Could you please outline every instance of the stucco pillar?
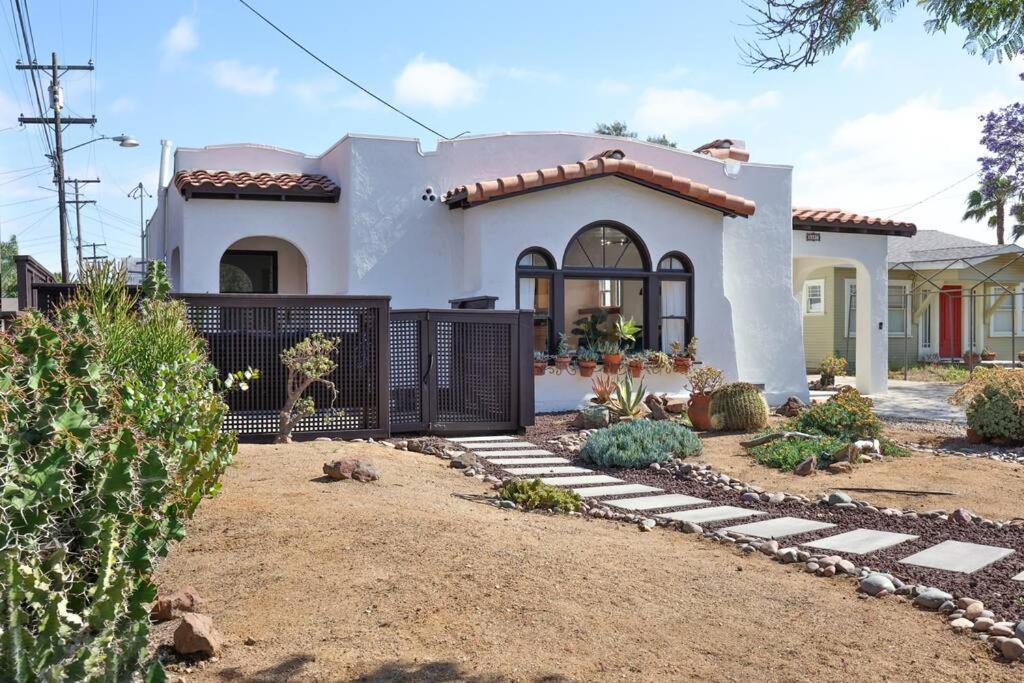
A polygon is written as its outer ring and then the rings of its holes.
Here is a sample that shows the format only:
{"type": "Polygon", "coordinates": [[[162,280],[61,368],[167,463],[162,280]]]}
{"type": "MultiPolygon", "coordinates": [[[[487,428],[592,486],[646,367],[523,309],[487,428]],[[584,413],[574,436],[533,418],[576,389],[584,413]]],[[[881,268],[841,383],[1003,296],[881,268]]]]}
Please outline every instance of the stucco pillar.
{"type": "Polygon", "coordinates": [[[887,391],[888,374],[888,271],[884,264],[872,268],[858,263],[856,274],[856,387],[863,394],[883,393],[887,391]]]}

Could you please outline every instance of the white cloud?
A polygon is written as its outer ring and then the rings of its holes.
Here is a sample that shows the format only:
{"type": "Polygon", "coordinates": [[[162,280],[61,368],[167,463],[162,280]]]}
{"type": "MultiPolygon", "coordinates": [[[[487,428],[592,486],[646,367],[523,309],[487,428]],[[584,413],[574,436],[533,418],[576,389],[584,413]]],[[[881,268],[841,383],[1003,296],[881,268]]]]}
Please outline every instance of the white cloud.
{"type": "Polygon", "coordinates": [[[126,114],[136,112],[139,108],[139,103],[136,98],[129,96],[120,96],[111,102],[108,108],[109,111],[114,114],[126,114]]]}
{"type": "Polygon", "coordinates": [[[268,68],[252,65],[246,65],[236,60],[221,60],[211,65],[211,76],[216,84],[226,89],[242,95],[271,95],[276,89],[276,79],[279,69],[275,67],[268,68]]]}
{"type": "Polygon", "coordinates": [[[632,117],[640,129],[655,130],[676,133],[695,126],[716,123],[751,109],[769,109],[778,105],[781,99],[777,91],[768,91],[753,97],[747,104],[737,100],[721,99],[713,95],[689,88],[680,89],[648,88],[641,94],[639,103],[632,117]]]}
{"type": "Polygon", "coordinates": [[[405,104],[429,106],[438,109],[443,109],[469,105],[478,100],[483,86],[479,80],[445,62],[426,60],[423,55],[419,55],[402,69],[394,85],[396,99],[405,104]]]}
{"type": "Polygon", "coordinates": [[[915,97],[890,110],[871,113],[839,124],[826,144],[806,151],[797,161],[794,171],[794,205],[838,206],[851,211],[912,221],[921,229],[941,229],[982,240],[991,239],[991,233],[983,226],[960,222],[966,193],[974,186],[970,178],[917,206],[907,206],[941,191],[977,169],[977,158],[981,155],[979,114],[1006,103],[1007,97],[997,94],[991,94],[964,104],[945,105],[938,95],[915,97]]]}
{"type": "Polygon", "coordinates": [[[632,91],[631,85],[623,81],[612,79],[602,79],[597,85],[597,89],[598,93],[604,95],[619,96],[627,94],[632,91]]]}
{"type": "Polygon", "coordinates": [[[872,44],[868,41],[861,41],[854,44],[846,50],[840,65],[841,69],[860,72],[864,70],[868,64],[872,44]]]}
{"type": "Polygon", "coordinates": [[[160,44],[162,55],[162,62],[165,67],[170,65],[183,55],[196,49],[199,44],[198,35],[196,31],[196,22],[193,17],[182,16],[178,21],[163,37],[160,44]]]}

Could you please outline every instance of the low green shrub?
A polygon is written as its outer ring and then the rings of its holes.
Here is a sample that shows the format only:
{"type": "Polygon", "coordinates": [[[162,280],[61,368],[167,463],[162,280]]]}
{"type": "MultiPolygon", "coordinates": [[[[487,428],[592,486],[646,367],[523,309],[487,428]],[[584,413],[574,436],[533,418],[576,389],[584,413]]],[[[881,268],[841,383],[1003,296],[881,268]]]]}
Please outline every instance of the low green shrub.
{"type": "Polygon", "coordinates": [[[753,448],[749,451],[756,462],[766,466],[788,472],[793,471],[798,465],[809,457],[815,457],[817,461],[817,466],[822,468],[828,465],[831,454],[843,446],[843,441],[827,437],[819,440],[797,439],[779,439],[753,448]]]}
{"type": "Polygon", "coordinates": [[[32,312],[17,319],[11,331],[0,336],[0,592],[0,681],[46,680],[103,681],[136,680],[144,671],[146,680],[163,680],[161,667],[148,650],[148,606],[157,593],[151,577],[155,561],[166,553],[169,543],[184,536],[184,524],[204,496],[217,492],[218,480],[236,452],[235,436],[220,431],[227,408],[218,391],[217,373],[204,357],[202,341],[186,323],[181,304],[161,298],[163,270],[155,267],[145,288],[156,295],[140,302],[127,290],[124,271],[103,270],[87,273],[77,295],[50,320],[32,312]]]}
{"type": "Polygon", "coordinates": [[[580,452],[582,458],[597,465],[608,467],[642,468],[656,462],[661,463],[671,459],[699,455],[703,449],[701,441],[691,430],[676,422],[668,421],[633,420],[619,423],[591,433],[580,452]]]}
{"type": "Polygon", "coordinates": [[[826,435],[848,442],[860,439],[880,438],[882,430],[882,423],[872,410],[872,402],[851,387],[844,387],[825,402],[812,406],[788,423],[788,429],[808,433],[826,435]]]}
{"type": "Polygon", "coordinates": [[[539,479],[527,480],[513,479],[502,486],[498,493],[501,499],[512,501],[523,508],[528,510],[541,509],[563,512],[574,512],[580,509],[582,501],[581,497],[575,492],[544,483],[539,479]]]}
{"type": "Polygon", "coordinates": [[[951,402],[965,407],[968,426],[983,438],[1019,442],[1024,441],[1024,378],[1019,370],[996,368],[977,368],[973,376],[952,395],[951,402]]]}

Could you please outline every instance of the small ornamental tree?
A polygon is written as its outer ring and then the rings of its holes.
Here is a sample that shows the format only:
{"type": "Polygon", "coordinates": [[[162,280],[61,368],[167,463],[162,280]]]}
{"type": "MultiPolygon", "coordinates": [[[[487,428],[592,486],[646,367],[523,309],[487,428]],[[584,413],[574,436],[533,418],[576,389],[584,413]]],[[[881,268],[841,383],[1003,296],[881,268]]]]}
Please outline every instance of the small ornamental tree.
{"type": "Polygon", "coordinates": [[[290,443],[293,430],[301,420],[314,414],[316,410],[314,399],[303,394],[314,384],[322,384],[330,390],[332,397],[332,408],[338,394],[335,383],[325,378],[338,367],[331,356],[337,348],[340,340],[328,338],[320,332],[316,332],[294,346],[282,352],[280,358],[287,371],[286,379],[287,393],[286,403],[280,412],[280,430],[276,439],[276,443],[290,443]]]}

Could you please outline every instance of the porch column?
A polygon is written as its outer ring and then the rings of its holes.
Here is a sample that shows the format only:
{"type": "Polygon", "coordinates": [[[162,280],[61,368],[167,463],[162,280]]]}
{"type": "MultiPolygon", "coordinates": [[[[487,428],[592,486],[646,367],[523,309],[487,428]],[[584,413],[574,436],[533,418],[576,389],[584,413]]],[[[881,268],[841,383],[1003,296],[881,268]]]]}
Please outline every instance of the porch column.
{"type": "Polygon", "coordinates": [[[863,394],[887,392],[888,372],[888,271],[885,264],[871,268],[858,262],[856,277],[856,387],[863,394]]]}

